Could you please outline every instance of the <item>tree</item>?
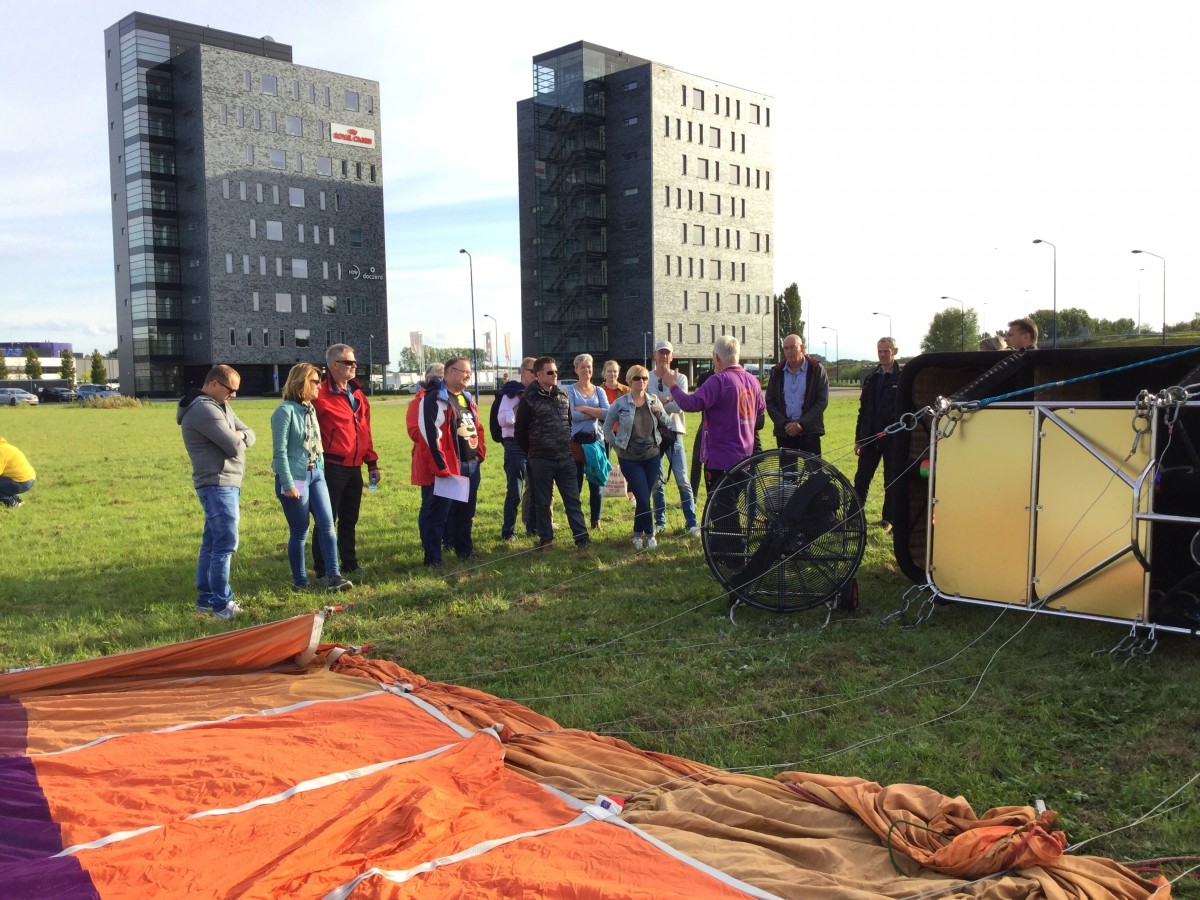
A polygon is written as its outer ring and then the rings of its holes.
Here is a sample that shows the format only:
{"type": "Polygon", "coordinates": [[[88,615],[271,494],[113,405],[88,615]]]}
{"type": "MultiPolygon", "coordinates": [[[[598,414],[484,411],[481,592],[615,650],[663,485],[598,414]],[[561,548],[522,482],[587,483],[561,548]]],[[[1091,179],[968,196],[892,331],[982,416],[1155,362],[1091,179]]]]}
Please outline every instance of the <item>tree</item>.
{"type": "Polygon", "coordinates": [[[784,294],[775,296],[776,310],[775,324],[776,328],[770,352],[767,357],[774,360],[783,337],[794,332],[804,338],[804,322],[802,318],[802,302],[797,283],[794,282],[785,289],[784,294]]]}
{"type": "Polygon", "coordinates": [[[98,349],[95,349],[91,358],[91,382],[98,385],[107,384],[107,371],[104,362],[104,358],[98,349]]]}
{"type": "Polygon", "coordinates": [[[60,356],[61,361],[60,378],[67,381],[69,387],[73,390],[76,385],[76,373],[75,360],[71,351],[64,349],[60,356]]]}
{"type": "Polygon", "coordinates": [[[119,356],[119,348],[114,348],[108,352],[104,357],[111,359],[117,359],[119,356]]]}
{"type": "Polygon", "coordinates": [[[25,352],[25,373],[27,378],[34,380],[42,378],[43,372],[39,357],[37,351],[32,347],[28,347],[25,352]]]}
{"type": "Polygon", "coordinates": [[[921,341],[920,348],[923,353],[967,350],[976,350],[980,339],[978,317],[976,310],[972,309],[962,310],[959,306],[946,309],[935,314],[925,336],[921,341]]]}
{"type": "MultiPolygon", "coordinates": [[[[452,356],[461,356],[469,360],[473,355],[470,347],[459,347],[439,348],[424,344],[421,355],[414,354],[410,347],[401,348],[398,364],[399,371],[422,373],[428,365],[435,362],[442,362],[452,356]]],[[[492,365],[491,357],[484,346],[479,346],[478,351],[478,368],[486,368],[492,365]]]]}

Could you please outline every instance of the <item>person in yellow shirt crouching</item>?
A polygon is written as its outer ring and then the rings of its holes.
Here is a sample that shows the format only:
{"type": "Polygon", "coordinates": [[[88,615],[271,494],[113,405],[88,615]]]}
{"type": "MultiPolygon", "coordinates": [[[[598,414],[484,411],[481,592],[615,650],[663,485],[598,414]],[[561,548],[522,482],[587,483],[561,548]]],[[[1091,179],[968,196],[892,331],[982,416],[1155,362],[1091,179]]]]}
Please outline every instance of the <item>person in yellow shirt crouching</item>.
{"type": "Polygon", "coordinates": [[[23,453],[0,436],[0,503],[9,507],[21,506],[23,502],[18,495],[29,491],[34,485],[36,477],[35,471],[23,453]]]}

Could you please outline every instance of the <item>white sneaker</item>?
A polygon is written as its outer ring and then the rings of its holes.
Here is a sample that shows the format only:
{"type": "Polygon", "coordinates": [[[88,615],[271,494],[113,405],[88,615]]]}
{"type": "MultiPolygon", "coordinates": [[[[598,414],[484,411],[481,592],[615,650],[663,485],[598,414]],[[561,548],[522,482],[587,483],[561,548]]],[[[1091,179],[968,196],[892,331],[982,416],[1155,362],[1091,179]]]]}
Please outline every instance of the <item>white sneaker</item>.
{"type": "Polygon", "coordinates": [[[647,538],[646,543],[646,550],[652,550],[656,549],[657,545],[657,541],[653,535],[652,535],[647,538]]]}
{"type": "Polygon", "coordinates": [[[219,610],[214,610],[213,615],[217,618],[225,620],[230,620],[243,611],[236,601],[230,600],[225,607],[219,610]]]}
{"type": "Polygon", "coordinates": [[[634,549],[639,550],[643,549],[644,544],[642,536],[638,535],[633,537],[632,542],[634,549]]]}
{"type": "Polygon", "coordinates": [[[687,530],[688,534],[694,537],[698,537],[702,535],[701,529],[698,525],[694,525],[687,530]]]}

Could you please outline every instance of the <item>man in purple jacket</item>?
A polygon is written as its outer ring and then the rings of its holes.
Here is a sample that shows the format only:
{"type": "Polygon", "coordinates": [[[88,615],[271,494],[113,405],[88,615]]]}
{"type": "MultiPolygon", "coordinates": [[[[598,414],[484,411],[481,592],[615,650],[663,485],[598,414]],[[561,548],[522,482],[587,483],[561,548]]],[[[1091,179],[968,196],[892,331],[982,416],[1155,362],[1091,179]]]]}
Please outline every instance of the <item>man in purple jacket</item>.
{"type": "Polygon", "coordinates": [[[736,531],[737,499],[742,483],[720,485],[727,471],[753,453],[756,428],[760,427],[765,413],[765,401],[759,381],[739,364],[740,343],[736,337],[729,335],[718,338],[714,343],[712,357],[714,372],[693,394],[687,394],[677,386],[674,370],[669,370],[661,379],[678,405],[685,412],[703,411],[701,459],[704,464],[708,502],[715,505],[707,520],[719,531],[736,531]]]}

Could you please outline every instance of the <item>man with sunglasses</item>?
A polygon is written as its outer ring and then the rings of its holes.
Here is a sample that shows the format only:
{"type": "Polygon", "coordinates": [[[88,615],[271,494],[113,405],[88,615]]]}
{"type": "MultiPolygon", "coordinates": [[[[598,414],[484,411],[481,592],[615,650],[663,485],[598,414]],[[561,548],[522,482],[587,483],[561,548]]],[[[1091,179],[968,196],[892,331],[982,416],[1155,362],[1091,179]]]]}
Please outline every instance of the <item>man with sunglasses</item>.
{"type": "Polygon", "coordinates": [[[571,405],[569,397],[558,385],[558,368],[554,357],[545,356],[535,359],[533,366],[534,381],[526,389],[517,409],[514,432],[518,444],[527,454],[530,486],[533,492],[535,520],[541,548],[548,547],[553,540],[551,509],[554,485],[557,484],[567,515],[572,535],[578,548],[588,546],[591,541],[581,507],[576,466],[571,454],[571,405]]]}
{"type": "MultiPolygon", "coordinates": [[[[325,463],[325,474],[336,530],[341,575],[360,578],[364,573],[358,561],[356,547],[356,528],[359,517],[363,490],[362,465],[367,464],[369,483],[378,484],[381,477],[371,431],[370,405],[357,378],[357,363],[354,348],[339,342],[326,350],[327,374],[313,403],[320,427],[325,463]]],[[[318,541],[312,541],[315,575],[322,585],[326,577],[326,565],[318,541]]]]}
{"type": "Polygon", "coordinates": [[[255,433],[239,419],[228,404],[240,386],[240,374],[228,365],[217,365],[208,372],[202,388],[190,390],[178,403],[177,419],[193,470],[193,483],[205,515],[205,520],[195,579],[198,594],[197,611],[228,620],[242,611],[234,599],[229,579],[231,558],[237,547],[240,512],[240,492],[245,466],[245,450],[255,443],[255,433]]]}

